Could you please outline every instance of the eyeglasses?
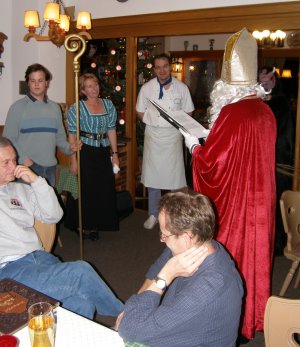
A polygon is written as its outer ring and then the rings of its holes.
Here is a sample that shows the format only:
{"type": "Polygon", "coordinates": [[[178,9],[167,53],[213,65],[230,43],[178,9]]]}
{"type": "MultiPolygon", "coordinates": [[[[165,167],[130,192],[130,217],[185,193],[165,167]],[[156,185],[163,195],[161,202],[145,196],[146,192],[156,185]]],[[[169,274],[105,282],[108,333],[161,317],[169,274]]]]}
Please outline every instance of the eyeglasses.
{"type": "Polygon", "coordinates": [[[160,230],[159,234],[160,240],[164,242],[170,237],[175,236],[177,236],[173,234],[167,235],[163,234],[160,230]]]}

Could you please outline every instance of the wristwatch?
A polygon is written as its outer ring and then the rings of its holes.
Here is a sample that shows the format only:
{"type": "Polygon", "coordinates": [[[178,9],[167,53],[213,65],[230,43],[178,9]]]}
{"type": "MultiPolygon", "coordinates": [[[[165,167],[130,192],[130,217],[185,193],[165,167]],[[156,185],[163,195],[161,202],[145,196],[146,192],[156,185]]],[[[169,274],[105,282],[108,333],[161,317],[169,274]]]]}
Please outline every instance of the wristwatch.
{"type": "Polygon", "coordinates": [[[154,279],[155,282],[157,287],[163,291],[167,288],[167,285],[165,280],[157,276],[154,279]]]}

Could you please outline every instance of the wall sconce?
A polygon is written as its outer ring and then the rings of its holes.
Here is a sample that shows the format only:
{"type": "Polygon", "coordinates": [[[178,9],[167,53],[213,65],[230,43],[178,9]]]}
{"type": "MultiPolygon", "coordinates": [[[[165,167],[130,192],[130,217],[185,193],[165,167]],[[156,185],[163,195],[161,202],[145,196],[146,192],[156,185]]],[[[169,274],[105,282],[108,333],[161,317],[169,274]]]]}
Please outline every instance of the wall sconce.
{"type": "Polygon", "coordinates": [[[91,17],[89,12],[79,12],[77,18],[76,28],[80,30],[82,30],[77,34],[84,36],[89,40],[93,39],[92,38],[90,34],[86,31],[91,29],[91,17]]]}
{"type": "Polygon", "coordinates": [[[280,30],[276,30],[275,32],[270,32],[270,30],[265,30],[261,32],[257,30],[255,30],[252,34],[253,36],[257,41],[259,47],[263,48],[263,47],[267,48],[276,47],[282,47],[284,46],[284,42],[286,35],[286,33],[280,30]]]}
{"type": "Polygon", "coordinates": [[[290,69],[283,69],[281,76],[283,78],[292,78],[292,74],[290,69]]]}
{"type": "MultiPolygon", "coordinates": [[[[66,9],[63,4],[62,0],[56,0],[52,2],[47,2],[46,5],[43,17],[45,21],[41,29],[39,34],[35,34],[35,28],[40,27],[39,16],[38,11],[32,10],[25,11],[24,18],[24,27],[28,28],[28,33],[24,36],[23,40],[27,42],[33,37],[38,41],[50,41],[59,47],[64,43],[65,38],[66,34],[69,30],[70,22],[70,17],[66,13],[66,9]],[[47,21],[49,25],[48,36],[44,36],[42,35],[45,28],[47,21]],[[63,13],[60,12],[62,8],[63,13]]],[[[75,26],[83,31],[79,34],[87,37],[87,39],[91,39],[91,36],[85,31],[91,28],[91,20],[89,12],[78,12],[78,18],[80,18],[80,22],[77,21],[77,26],[75,26]]]]}
{"type": "Polygon", "coordinates": [[[2,62],[0,62],[0,77],[2,74],[2,70],[4,67],[4,63],[2,62]]]}
{"type": "Polygon", "coordinates": [[[175,73],[182,73],[183,69],[183,63],[180,61],[176,59],[173,59],[172,62],[172,72],[175,73]]]}

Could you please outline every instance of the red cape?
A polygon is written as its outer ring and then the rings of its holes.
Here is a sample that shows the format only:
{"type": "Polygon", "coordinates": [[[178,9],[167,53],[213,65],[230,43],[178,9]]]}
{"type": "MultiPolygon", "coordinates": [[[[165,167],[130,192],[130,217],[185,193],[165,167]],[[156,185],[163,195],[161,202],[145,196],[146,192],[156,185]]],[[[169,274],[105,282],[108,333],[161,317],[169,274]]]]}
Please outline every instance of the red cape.
{"type": "Polygon", "coordinates": [[[197,145],[193,154],[193,175],[194,189],[210,197],[215,203],[219,218],[219,226],[216,239],[224,245],[235,260],[238,268],[245,282],[245,303],[242,330],[242,334],[248,338],[253,338],[255,330],[263,330],[263,319],[266,302],[270,294],[271,271],[274,239],[276,190],[275,185],[275,157],[276,123],[275,118],[270,108],[261,99],[246,99],[223,107],[203,147],[197,145]]]}

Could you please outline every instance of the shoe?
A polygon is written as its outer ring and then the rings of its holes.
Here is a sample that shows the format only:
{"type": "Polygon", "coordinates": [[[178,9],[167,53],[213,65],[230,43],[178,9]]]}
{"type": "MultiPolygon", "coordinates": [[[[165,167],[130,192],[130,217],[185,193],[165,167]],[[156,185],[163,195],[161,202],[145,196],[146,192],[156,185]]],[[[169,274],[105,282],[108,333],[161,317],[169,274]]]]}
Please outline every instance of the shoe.
{"type": "Polygon", "coordinates": [[[145,229],[153,229],[154,226],[158,223],[158,219],[153,215],[150,215],[148,219],[145,221],[144,226],[145,229]]]}
{"type": "Polygon", "coordinates": [[[239,334],[237,341],[237,342],[236,346],[238,347],[242,345],[248,344],[250,340],[241,334],[239,334]]]}

